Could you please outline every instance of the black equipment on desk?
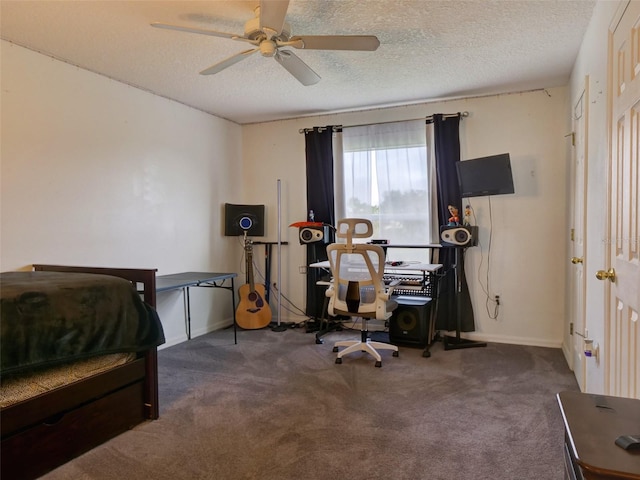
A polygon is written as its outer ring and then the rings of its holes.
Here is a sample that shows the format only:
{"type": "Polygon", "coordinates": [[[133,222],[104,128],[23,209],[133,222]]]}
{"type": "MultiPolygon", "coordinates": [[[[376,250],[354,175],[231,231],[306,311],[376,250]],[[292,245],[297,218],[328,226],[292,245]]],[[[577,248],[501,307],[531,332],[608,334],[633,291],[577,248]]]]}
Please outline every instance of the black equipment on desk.
{"type": "Polygon", "coordinates": [[[435,298],[436,294],[436,287],[437,277],[432,273],[413,274],[407,273],[401,273],[385,273],[383,277],[385,284],[396,283],[393,292],[393,296],[414,296],[435,298]]]}

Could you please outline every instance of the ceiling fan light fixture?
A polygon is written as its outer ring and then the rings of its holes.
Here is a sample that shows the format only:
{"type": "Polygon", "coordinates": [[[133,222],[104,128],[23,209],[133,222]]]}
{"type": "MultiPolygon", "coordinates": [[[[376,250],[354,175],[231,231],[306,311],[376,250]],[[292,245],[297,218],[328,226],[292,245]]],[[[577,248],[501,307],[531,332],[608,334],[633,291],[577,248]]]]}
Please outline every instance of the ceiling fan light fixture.
{"type": "Polygon", "coordinates": [[[275,55],[277,47],[274,41],[270,40],[263,40],[260,44],[259,46],[261,55],[264,57],[272,57],[275,55]]]}

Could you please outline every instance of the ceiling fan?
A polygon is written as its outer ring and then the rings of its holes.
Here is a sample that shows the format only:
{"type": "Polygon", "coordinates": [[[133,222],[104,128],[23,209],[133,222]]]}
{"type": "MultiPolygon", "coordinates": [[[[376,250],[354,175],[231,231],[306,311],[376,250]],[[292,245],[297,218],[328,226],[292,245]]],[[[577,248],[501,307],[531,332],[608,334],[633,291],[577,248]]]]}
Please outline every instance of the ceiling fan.
{"type": "Polygon", "coordinates": [[[283,47],[291,47],[299,49],[332,50],[373,51],[381,44],[376,36],[368,35],[312,35],[292,36],[292,31],[290,25],[284,21],[290,0],[260,0],[260,4],[254,9],[255,17],[246,22],[243,35],[215,31],[161,23],[157,22],[151,23],[153,27],[227,38],[249,43],[255,47],[238,53],[200,72],[203,75],[216,74],[248,57],[258,51],[265,57],[272,57],[302,84],[306,86],[316,84],[321,77],[290,50],[283,47]]]}

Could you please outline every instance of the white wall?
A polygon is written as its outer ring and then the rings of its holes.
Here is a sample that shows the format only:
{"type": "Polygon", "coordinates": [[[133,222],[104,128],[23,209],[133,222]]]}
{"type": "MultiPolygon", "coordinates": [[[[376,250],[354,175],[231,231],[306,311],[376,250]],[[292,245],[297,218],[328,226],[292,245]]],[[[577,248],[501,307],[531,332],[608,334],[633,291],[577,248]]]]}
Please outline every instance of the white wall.
{"type": "MultiPolygon", "coordinates": [[[[235,240],[221,236],[223,202],[238,202],[242,199],[241,162],[241,127],[235,124],[11,44],[3,41],[1,45],[1,77],[2,93],[1,116],[1,229],[0,270],[30,269],[31,263],[44,263],[141,268],[157,268],[159,275],[187,271],[236,271],[241,252],[235,240]]],[[[192,289],[193,331],[198,334],[229,323],[232,316],[230,294],[224,290],[192,289]]],[[[180,292],[159,294],[158,307],[169,345],[185,339],[183,303],[180,292]]]]}
{"type": "MultiPolygon", "coordinates": [[[[305,302],[305,277],[299,273],[299,266],[305,265],[305,247],[298,244],[296,229],[287,227],[290,223],[306,220],[306,182],[304,137],[298,129],[320,125],[347,125],[419,118],[436,113],[470,111],[470,116],[462,121],[461,134],[462,159],[506,152],[511,153],[516,194],[492,198],[492,240],[490,274],[491,293],[501,295],[500,316],[495,320],[489,318],[485,309],[485,298],[478,281],[486,277],[488,236],[490,227],[489,199],[481,198],[471,201],[478,219],[482,248],[468,249],[467,271],[476,317],[476,331],[468,337],[494,341],[560,347],[565,314],[565,294],[566,248],[558,233],[566,230],[567,220],[565,208],[567,174],[568,88],[554,88],[548,90],[339,114],[249,125],[242,127],[246,202],[267,204],[267,240],[276,240],[277,232],[276,180],[282,179],[282,237],[290,243],[283,247],[281,292],[303,310],[305,302]]],[[[283,320],[299,321],[305,318],[283,311],[283,320]]]]}
{"type": "MultiPolygon", "coordinates": [[[[604,239],[606,226],[607,182],[608,155],[607,96],[608,81],[607,77],[608,39],[608,29],[620,2],[602,1],[596,4],[593,16],[585,36],[571,76],[570,86],[572,105],[579,99],[587,77],[590,96],[588,121],[587,162],[588,179],[587,184],[588,197],[586,209],[587,241],[584,259],[584,271],[587,280],[586,289],[586,328],[591,338],[600,345],[601,356],[605,342],[605,302],[604,283],[595,278],[594,272],[604,268],[607,263],[604,239]]],[[[586,360],[586,391],[593,393],[604,393],[604,372],[603,365],[592,358],[586,360]]],[[[563,350],[570,351],[570,338],[566,337],[563,350]]]]}
{"type": "MultiPolygon", "coordinates": [[[[485,279],[489,228],[488,199],[476,199],[472,202],[480,224],[482,247],[468,250],[467,272],[476,314],[476,332],[469,337],[503,342],[560,346],[565,313],[566,248],[556,234],[566,229],[566,148],[568,89],[556,88],[543,91],[434,103],[239,126],[2,41],[2,235],[1,270],[24,268],[35,262],[159,268],[159,274],[205,269],[237,271],[243,283],[242,251],[236,239],[222,237],[222,203],[227,202],[267,204],[267,241],[277,241],[277,179],[282,181],[282,238],[290,243],[282,247],[282,294],[304,310],[305,278],[297,269],[305,263],[305,251],[290,223],[306,219],[306,187],[304,136],[297,130],[315,125],[372,123],[417,118],[440,112],[470,111],[461,126],[462,159],[509,151],[514,168],[516,195],[492,198],[491,293],[500,295],[502,303],[498,320],[489,319],[478,277],[485,279]]],[[[192,289],[194,336],[216,327],[215,322],[232,317],[228,292],[192,289]]],[[[184,339],[182,298],[177,292],[160,295],[159,308],[170,344],[184,339]]],[[[305,318],[284,309],[282,319],[299,321],[305,318]]],[[[273,256],[273,281],[277,281],[278,254],[273,256]]],[[[260,267],[263,259],[259,248],[255,256],[260,267]]],[[[277,316],[274,293],[271,306],[277,316]]]]}

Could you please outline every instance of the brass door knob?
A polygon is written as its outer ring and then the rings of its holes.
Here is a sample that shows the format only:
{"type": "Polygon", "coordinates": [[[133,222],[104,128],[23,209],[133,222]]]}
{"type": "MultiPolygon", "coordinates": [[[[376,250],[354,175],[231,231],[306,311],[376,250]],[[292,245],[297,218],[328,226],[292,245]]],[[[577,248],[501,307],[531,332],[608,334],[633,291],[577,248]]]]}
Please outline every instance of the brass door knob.
{"type": "Polygon", "coordinates": [[[579,257],[572,257],[571,259],[571,263],[574,264],[579,264],[583,263],[583,258],[579,257]]]}
{"type": "Polygon", "coordinates": [[[600,270],[596,272],[596,278],[600,280],[604,280],[608,279],[609,280],[613,283],[615,282],[616,278],[615,270],[611,267],[610,269],[606,271],[604,270],[600,270]]]}

